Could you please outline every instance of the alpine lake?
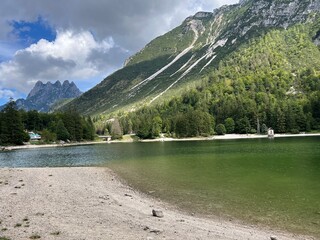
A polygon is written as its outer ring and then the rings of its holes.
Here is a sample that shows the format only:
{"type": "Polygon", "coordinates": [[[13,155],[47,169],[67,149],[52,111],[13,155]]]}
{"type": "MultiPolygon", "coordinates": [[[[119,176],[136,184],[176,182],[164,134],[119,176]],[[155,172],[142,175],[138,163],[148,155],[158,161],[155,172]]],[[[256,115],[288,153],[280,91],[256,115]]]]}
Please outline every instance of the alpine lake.
{"type": "Polygon", "coordinates": [[[67,167],[90,166],[107,167],[112,169],[129,184],[143,192],[172,204],[181,210],[201,216],[237,220],[250,224],[273,227],[277,229],[320,237],[320,137],[296,137],[292,138],[225,140],[201,141],[171,142],[100,144],[96,145],[18,150],[0,153],[0,167],[67,167]]]}

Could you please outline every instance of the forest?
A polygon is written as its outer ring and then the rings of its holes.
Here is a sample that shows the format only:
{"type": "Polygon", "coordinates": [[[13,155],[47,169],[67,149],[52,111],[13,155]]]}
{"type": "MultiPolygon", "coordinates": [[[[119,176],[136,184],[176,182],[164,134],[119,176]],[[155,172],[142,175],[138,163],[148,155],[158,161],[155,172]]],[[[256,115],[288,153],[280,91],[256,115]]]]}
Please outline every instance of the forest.
{"type": "Polygon", "coordinates": [[[21,144],[28,140],[27,131],[40,132],[45,142],[52,142],[58,140],[68,140],[73,141],[92,140],[95,133],[106,135],[110,134],[113,139],[121,138],[123,134],[135,134],[140,138],[158,138],[163,132],[166,136],[180,138],[185,137],[208,136],[215,134],[235,133],[240,134],[264,134],[270,126],[277,133],[320,132],[320,51],[318,46],[314,44],[310,36],[314,36],[314,28],[303,25],[298,25],[285,30],[271,30],[263,36],[251,40],[219,62],[218,66],[209,69],[195,81],[195,86],[190,87],[181,94],[168,93],[162,102],[147,105],[133,112],[123,111],[106,116],[102,115],[84,118],[75,111],[60,112],[47,114],[34,111],[27,112],[16,109],[15,104],[12,100],[0,114],[0,144],[21,144]]]}
{"type": "MultiPolygon", "coordinates": [[[[166,97],[168,100],[153,106],[146,106],[134,112],[117,114],[124,133],[135,133],[141,138],[157,138],[161,132],[172,137],[183,137],[206,136],[214,134],[236,133],[240,134],[257,133],[265,133],[270,126],[277,133],[292,133],[320,131],[320,60],[319,49],[310,39],[310,30],[302,25],[291,28],[286,31],[272,30],[264,36],[250,41],[224,60],[220,62],[217,68],[208,72],[206,78],[195,87],[185,91],[182,95],[166,97]]],[[[98,124],[98,128],[104,129],[98,124]]]]}
{"type": "Polygon", "coordinates": [[[154,138],[159,136],[161,132],[165,133],[169,136],[174,137],[184,137],[207,136],[215,133],[220,134],[230,133],[247,134],[259,133],[264,134],[270,126],[278,133],[292,133],[320,131],[320,73],[310,69],[300,73],[296,80],[296,84],[300,86],[298,90],[293,87],[288,87],[289,91],[285,92],[278,88],[278,84],[285,83],[286,80],[283,72],[280,72],[270,78],[265,78],[260,82],[252,82],[247,86],[240,78],[236,82],[229,79],[221,80],[214,75],[210,77],[210,81],[194,90],[187,91],[180,97],[175,97],[171,100],[153,107],[145,107],[136,112],[129,113],[120,117],[120,122],[123,129],[124,133],[129,133],[134,132],[141,138],[154,138]],[[279,79],[276,84],[272,81],[275,78],[279,79]]]}
{"type": "Polygon", "coordinates": [[[41,142],[46,143],[51,143],[58,140],[67,141],[73,141],[94,140],[95,130],[93,123],[90,117],[86,118],[83,117],[75,111],[71,111],[60,113],[40,113],[36,111],[30,111],[18,110],[15,102],[11,100],[0,113],[0,145],[21,145],[25,142],[29,142],[30,138],[28,132],[31,131],[41,134],[41,142]]]}

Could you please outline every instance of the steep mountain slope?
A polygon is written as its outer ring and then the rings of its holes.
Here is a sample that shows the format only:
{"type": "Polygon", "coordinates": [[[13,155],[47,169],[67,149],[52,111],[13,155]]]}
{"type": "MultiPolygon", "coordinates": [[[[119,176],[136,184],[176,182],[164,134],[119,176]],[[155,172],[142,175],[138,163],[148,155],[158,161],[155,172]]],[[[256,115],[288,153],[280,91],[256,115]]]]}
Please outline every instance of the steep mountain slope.
{"type": "MultiPolygon", "coordinates": [[[[320,0],[259,0],[255,1],[249,0],[242,0],[239,4],[222,7],[211,12],[200,12],[188,18],[178,27],[166,34],[155,39],[139,52],[128,60],[123,68],[108,77],[95,87],[68,104],[64,108],[75,107],[82,113],[86,114],[109,113],[122,108],[129,110],[170,97],[176,90],[185,87],[191,82],[196,82],[208,76],[212,72],[231,54],[238,51],[243,46],[250,46],[250,41],[259,37],[263,36],[271,30],[278,29],[285,32],[291,27],[301,23],[309,29],[308,38],[316,44],[320,43],[320,28],[318,24],[319,20],[320,0]]],[[[278,49],[286,57],[285,49],[278,49]]]]}
{"type": "Polygon", "coordinates": [[[62,85],[60,81],[57,81],[54,83],[49,82],[45,84],[40,81],[38,81],[28,95],[26,99],[17,99],[16,103],[19,109],[30,110],[37,110],[43,112],[48,112],[51,108],[53,104],[57,104],[57,102],[68,99],[77,97],[81,95],[81,92],[73,82],[69,83],[71,82],[65,80],[62,85]]]}

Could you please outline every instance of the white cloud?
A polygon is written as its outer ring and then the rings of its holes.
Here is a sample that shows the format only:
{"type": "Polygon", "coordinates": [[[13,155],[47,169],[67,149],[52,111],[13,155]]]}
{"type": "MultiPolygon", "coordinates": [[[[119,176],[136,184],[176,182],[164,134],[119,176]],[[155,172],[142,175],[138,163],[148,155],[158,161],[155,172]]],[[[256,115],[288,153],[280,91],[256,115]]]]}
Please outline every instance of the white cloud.
{"type": "Polygon", "coordinates": [[[15,92],[14,92],[10,90],[4,89],[0,89],[0,100],[1,98],[8,99],[12,97],[13,99],[16,95],[15,92]]]}
{"type": "Polygon", "coordinates": [[[0,38],[5,38],[12,29],[7,23],[11,21],[36,21],[39,16],[42,16],[49,24],[55,28],[67,30],[72,29],[77,32],[84,29],[94,32],[96,38],[103,39],[112,36],[116,43],[126,49],[132,51],[136,51],[143,47],[148,41],[161,34],[178,25],[187,17],[194,14],[198,11],[212,11],[213,9],[225,4],[233,4],[238,2],[238,0],[129,0],[92,0],[88,1],[70,0],[57,0],[53,1],[49,0],[30,0],[26,1],[22,0],[0,0],[0,38]]]}
{"type": "Polygon", "coordinates": [[[108,69],[113,67],[111,61],[106,61],[110,50],[117,49],[112,38],[107,38],[101,41],[97,41],[90,32],[86,31],[77,32],[69,31],[58,31],[57,36],[55,41],[51,42],[43,39],[27,48],[16,52],[12,60],[0,64],[0,87],[13,88],[25,93],[28,92],[35,82],[39,80],[44,82],[64,79],[73,80],[89,79],[100,74],[108,69]]]}
{"type": "Polygon", "coordinates": [[[92,0],[88,1],[70,0],[66,1],[62,0],[27,0],[0,0],[0,49],[6,62],[0,62],[0,89],[15,89],[26,94],[33,86],[34,82],[41,80],[45,82],[69,79],[81,84],[86,81],[94,80],[90,87],[94,86],[98,81],[99,76],[100,80],[112,71],[120,67],[126,58],[137,51],[154,38],[168,31],[179,24],[187,17],[194,14],[198,11],[210,11],[224,4],[234,4],[239,0],[124,0],[92,0]],[[36,21],[40,15],[53,29],[58,29],[55,41],[41,40],[37,43],[16,52],[9,62],[10,55],[14,51],[1,42],[9,42],[17,37],[9,23],[13,21],[21,21],[32,22],[36,21]]]}

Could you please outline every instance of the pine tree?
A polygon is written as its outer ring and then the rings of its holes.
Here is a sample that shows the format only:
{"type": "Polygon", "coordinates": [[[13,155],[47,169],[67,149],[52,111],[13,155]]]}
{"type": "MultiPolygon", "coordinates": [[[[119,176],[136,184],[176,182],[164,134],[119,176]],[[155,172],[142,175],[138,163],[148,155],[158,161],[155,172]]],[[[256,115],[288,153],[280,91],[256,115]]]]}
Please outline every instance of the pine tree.
{"type": "Polygon", "coordinates": [[[57,124],[56,129],[56,133],[58,141],[59,140],[67,141],[69,139],[70,135],[68,131],[64,125],[63,121],[60,119],[57,124]]]}
{"type": "Polygon", "coordinates": [[[118,119],[114,119],[114,120],[111,125],[111,133],[112,139],[121,139],[123,134],[120,124],[119,120],[118,119]]]}
{"type": "Polygon", "coordinates": [[[160,116],[157,116],[153,118],[152,124],[152,128],[151,133],[153,138],[155,137],[159,137],[162,129],[162,120],[160,116]]]}
{"type": "Polygon", "coordinates": [[[285,133],[286,131],[285,115],[281,110],[282,109],[278,108],[277,113],[277,122],[276,131],[279,133],[285,133]]]}
{"type": "Polygon", "coordinates": [[[24,141],[25,142],[29,140],[29,135],[25,132],[19,111],[17,109],[16,102],[11,99],[9,103],[6,106],[3,111],[3,117],[4,121],[2,121],[2,137],[5,144],[7,144],[22,145],[24,141]]]}

